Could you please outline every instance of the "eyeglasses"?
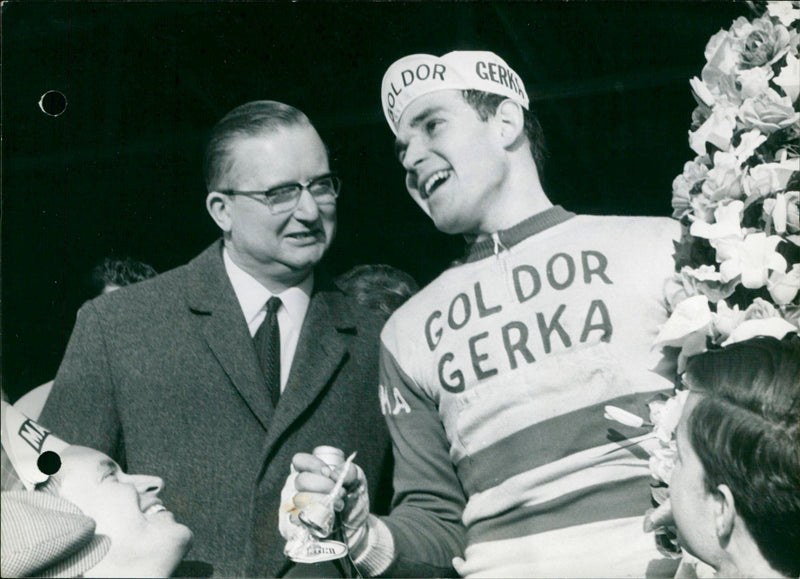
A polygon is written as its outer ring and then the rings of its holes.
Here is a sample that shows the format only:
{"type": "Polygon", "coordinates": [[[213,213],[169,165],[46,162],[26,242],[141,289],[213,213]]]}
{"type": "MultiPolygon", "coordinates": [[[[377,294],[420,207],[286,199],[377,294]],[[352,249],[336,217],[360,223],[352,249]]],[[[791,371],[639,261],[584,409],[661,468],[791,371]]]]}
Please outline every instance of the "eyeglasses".
{"type": "Polygon", "coordinates": [[[319,206],[334,206],[341,188],[341,180],[332,173],[317,177],[303,183],[298,182],[280,185],[264,191],[248,191],[226,190],[219,192],[226,195],[235,195],[248,197],[267,206],[273,215],[293,211],[297,206],[303,191],[307,190],[319,206]]]}

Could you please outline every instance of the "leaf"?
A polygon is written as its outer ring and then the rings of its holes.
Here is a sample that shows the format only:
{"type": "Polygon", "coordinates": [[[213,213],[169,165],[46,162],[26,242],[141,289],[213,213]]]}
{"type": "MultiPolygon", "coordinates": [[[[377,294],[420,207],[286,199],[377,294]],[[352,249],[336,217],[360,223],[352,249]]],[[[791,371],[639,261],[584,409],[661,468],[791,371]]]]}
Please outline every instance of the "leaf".
{"type": "Polygon", "coordinates": [[[687,235],[679,241],[673,241],[675,251],[673,255],[676,271],[680,271],[685,266],[696,268],[702,265],[716,265],[716,252],[707,239],[689,236],[687,235]]]}

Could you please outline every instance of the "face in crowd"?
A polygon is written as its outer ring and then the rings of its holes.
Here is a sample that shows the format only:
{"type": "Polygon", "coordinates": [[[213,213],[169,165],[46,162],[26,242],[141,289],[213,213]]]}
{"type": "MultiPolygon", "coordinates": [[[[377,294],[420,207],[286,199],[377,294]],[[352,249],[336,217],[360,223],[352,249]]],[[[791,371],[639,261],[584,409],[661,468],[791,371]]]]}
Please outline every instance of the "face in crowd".
{"type": "Polygon", "coordinates": [[[670,498],[681,545],[704,562],[716,560],[713,502],[709,501],[705,483],[705,472],[699,458],[692,447],[688,431],[688,418],[702,395],[689,393],[676,432],[677,458],[670,482],[670,498]]]}
{"type": "Polygon", "coordinates": [[[261,274],[290,286],[305,278],[324,255],[333,240],[336,223],[335,193],[326,195],[325,189],[331,182],[327,151],[317,131],[307,122],[282,127],[253,136],[244,136],[235,140],[229,147],[226,162],[229,168],[207,200],[211,214],[224,233],[227,248],[234,262],[256,278],[261,274]],[[304,185],[295,206],[292,201],[278,202],[278,195],[284,195],[276,188],[299,184],[304,185]]]}
{"type": "Polygon", "coordinates": [[[491,214],[499,193],[509,178],[509,168],[506,162],[506,137],[500,115],[490,116],[487,121],[481,120],[477,113],[464,99],[460,90],[443,90],[423,95],[414,100],[403,112],[397,130],[396,153],[406,172],[406,186],[411,196],[432,219],[439,230],[452,234],[480,234],[492,229],[484,224],[491,214]]]}
{"type": "Polygon", "coordinates": [[[112,542],[109,552],[100,564],[89,571],[85,576],[168,576],[181,561],[191,545],[192,533],[187,527],[176,522],[172,513],[165,508],[158,496],[163,487],[163,481],[159,477],[143,475],[130,475],[123,472],[117,464],[106,455],[90,448],[75,445],[67,447],[61,454],[61,466],[57,476],[56,494],[73,503],[96,522],[96,533],[110,537],[112,542]]]}
{"type": "Polygon", "coordinates": [[[680,543],[687,551],[714,568],[719,576],[766,577],[797,577],[800,572],[800,465],[798,418],[800,414],[800,341],[790,335],[782,340],[760,336],[690,358],[683,380],[690,390],[676,430],[677,458],[669,484],[671,505],[680,543]]]}

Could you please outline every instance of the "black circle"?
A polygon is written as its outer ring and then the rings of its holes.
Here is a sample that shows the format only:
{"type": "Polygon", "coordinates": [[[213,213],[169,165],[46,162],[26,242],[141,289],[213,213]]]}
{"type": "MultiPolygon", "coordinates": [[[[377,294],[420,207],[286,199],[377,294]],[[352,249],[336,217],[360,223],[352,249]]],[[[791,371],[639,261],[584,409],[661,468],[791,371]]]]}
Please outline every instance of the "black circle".
{"type": "Polygon", "coordinates": [[[40,109],[46,114],[53,116],[59,116],[65,112],[67,105],[67,100],[64,94],[56,90],[49,90],[42,95],[39,102],[40,109]]]}
{"type": "Polygon", "coordinates": [[[60,457],[56,452],[50,451],[45,451],[37,458],[37,466],[41,472],[49,476],[58,472],[61,466],[61,461],[60,457]]]}

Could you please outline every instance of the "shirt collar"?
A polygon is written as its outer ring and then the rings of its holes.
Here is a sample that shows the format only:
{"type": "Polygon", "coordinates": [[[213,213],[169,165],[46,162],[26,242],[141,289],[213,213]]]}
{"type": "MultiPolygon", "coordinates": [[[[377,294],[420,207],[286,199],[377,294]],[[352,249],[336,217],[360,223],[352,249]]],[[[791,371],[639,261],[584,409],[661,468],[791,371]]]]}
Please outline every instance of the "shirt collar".
{"type": "Polygon", "coordinates": [[[227,249],[223,247],[223,259],[225,268],[243,312],[246,322],[250,325],[255,318],[261,313],[267,300],[274,295],[280,298],[290,318],[294,324],[301,324],[305,316],[309,303],[314,281],[313,273],[298,285],[290,288],[278,294],[273,294],[251,275],[235,264],[228,254],[227,249]]]}
{"type": "Polygon", "coordinates": [[[524,240],[549,228],[557,225],[575,216],[572,212],[566,210],[559,205],[555,205],[522,221],[507,229],[496,232],[491,236],[475,242],[467,248],[467,252],[462,262],[471,262],[483,259],[497,253],[499,249],[508,249],[524,240]]]}

